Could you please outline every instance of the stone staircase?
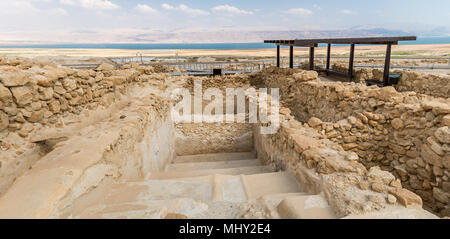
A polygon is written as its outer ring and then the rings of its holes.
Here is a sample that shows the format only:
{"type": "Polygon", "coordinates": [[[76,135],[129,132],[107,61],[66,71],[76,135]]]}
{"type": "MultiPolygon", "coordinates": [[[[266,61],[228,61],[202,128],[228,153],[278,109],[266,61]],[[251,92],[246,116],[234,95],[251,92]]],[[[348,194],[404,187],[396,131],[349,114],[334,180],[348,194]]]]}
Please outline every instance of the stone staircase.
{"type": "Polygon", "coordinates": [[[252,152],[243,153],[225,153],[179,156],[168,166],[164,172],[154,172],[147,180],[132,182],[108,182],[96,188],[86,195],[76,200],[69,213],[61,216],[71,218],[163,218],[167,215],[180,215],[190,218],[234,218],[242,216],[243,211],[256,206],[253,210],[268,218],[334,218],[326,201],[318,195],[314,196],[303,193],[295,177],[287,172],[273,172],[269,167],[262,165],[252,152]],[[299,204],[305,206],[300,208],[299,204]]]}

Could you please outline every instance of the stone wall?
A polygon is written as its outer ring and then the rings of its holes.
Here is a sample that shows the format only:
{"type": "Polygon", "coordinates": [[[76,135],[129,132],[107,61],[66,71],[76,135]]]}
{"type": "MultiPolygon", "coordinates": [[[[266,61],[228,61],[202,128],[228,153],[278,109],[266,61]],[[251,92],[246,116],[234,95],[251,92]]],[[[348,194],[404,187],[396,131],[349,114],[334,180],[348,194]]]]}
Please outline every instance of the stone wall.
{"type": "MultiPolygon", "coordinates": [[[[1,161],[5,162],[3,156],[11,151],[15,151],[13,139],[38,147],[46,147],[45,152],[38,156],[21,174],[9,163],[1,168],[1,181],[12,178],[8,185],[4,184],[2,190],[9,188],[0,198],[0,214],[2,218],[58,218],[64,210],[72,205],[73,200],[87,193],[106,180],[141,180],[149,177],[154,172],[162,171],[173,158],[175,154],[175,131],[170,113],[171,101],[164,92],[167,87],[167,82],[174,79],[165,75],[153,73],[153,69],[127,66],[115,71],[111,65],[103,65],[98,69],[90,72],[88,79],[81,78],[75,72],[67,78],[58,79],[53,85],[45,88],[55,89],[58,83],[73,78],[79,87],[86,94],[88,88],[82,88],[84,82],[93,82],[89,87],[99,90],[99,96],[90,100],[82,97],[80,105],[69,105],[67,111],[56,113],[33,124],[36,128],[27,136],[21,136],[9,128],[4,129],[2,142],[12,144],[11,148],[3,151],[1,161]],[[63,124],[59,125],[45,120],[54,117],[59,117],[63,124]],[[127,71],[134,72],[135,77],[116,76],[127,71]],[[76,114],[78,107],[87,107],[92,105],[91,110],[82,110],[80,116],[76,114]],[[94,81],[93,74],[105,77],[98,81],[94,81]],[[112,87],[105,88],[105,84],[112,87]],[[109,81],[112,77],[115,81],[109,81]]],[[[14,87],[41,87],[35,82],[29,81],[23,86],[14,87]]],[[[47,101],[33,98],[31,103],[40,102],[48,105],[47,101]]],[[[54,93],[52,101],[65,96],[54,93]]],[[[13,162],[21,163],[17,159],[6,158],[6,162],[13,162]]],[[[29,105],[18,106],[18,110],[24,109],[29,105]]],[[[30,149],[23,154],[29,156],[30,149]]],[[[28,120],[22,124],[32,124],[28,120]]],[[[16,98],[12,103],[16,104],[16,98]]]]}
{"type": "MultiPolygon", "coordinates": [[[[422,94],[431,95],[429,96],[448,98],[450,95],[450,77],[447,77],[424,73],[408,70],[395,70],[390,73],[397,73],[402,74],[398,84],[393,85],[397,91],[401,92],[412,91],[422,94]]],[[[379,81],[383,81],[383,71],[379,69],[361,68],[357,68],[353,70],[355,76],[354,81],[357,83],[364,83],[368,79],[374,79],[379,81]]],[[[341,72],[348,72],[348,65],[337,63],[332,65],[332,69],[341,72]]]]}
{"type": "Polygon", "coordinates": [[[67,113],[79,114],[85,108],[91,109],[99,105],[108,106],[115,100],[115,92],[125,93],[128,84],[135,81],[144,82],[151,80],[157,80],[157,76],[149,76],[155,72],[153,68],[138,67],[137,65],[128,65],[116,70],[114,66],[107,64],[103,64],[95,70],[74,70],[70,68],[59,67],[47,62],[35,62],[27,59],[3,58],[0,61],[0,132],[5,130],[16,132],[25,138],[33,129],[33,124],[37,123],[42,125],[58,123],[58,116],[67,113]]]}
{"type": "Polygon", "coordinates": [[[413,91],[419,93],[437,97],[449,98],[450,94],[450,77],[446,77],[423,73],[410,71],[397,71],[397,70],[393,73],[400,73],[401,77],[398,85],[393,85],[397,90],[401,92],[408,91],[413,91]]]}
{"type": "Polygon", "coordinates": [[[174,144],[174,129],[170,117],[167,101],[159,101],[157,97],[146,97],[146,99],[135,100],[133,104],[114,114],[108,119],[78,130],[77,135],[55,145],[53,150],[44,156],[37,162],[25,174],[18,178],[5,194],[0,199],[0,214],[2,218],[59,218],[60,214],[65,208],[70,207],[75,199],[86,194],[106,179],[119,180],[141,180],[148,177],[155,171],[162,171],[173,158],[175,149],[174,144]],[[157,101],[159,107],[151,107],[157,101]],[[167,106],[162,110],[157,108],[167,106]]]}
{"type": "Polygon", "coordinates": [[[56,142],[66,139],[71,135],[75,134],[82,128],[109,117],[112,113],[127,105],[132,97],[138,94],[148,95],[153,92],[141,92],[132,90],[139,85],[151,86],[155,89],[164,90],[167,74],[158,74],[162,70],[149,67],[140,67],[136,65],[126,65],[117,70],[113,65],[104,64],[94,70],[77,70],[57,66],[50,62],[42,61],[35,61],[24,58],[0,58],[0,184],[0,196],[20,176],[42,157],[46,155],[56,142]]]}
{"type": "Polygon", "coordinates": [[[248,152],[253,151],[253,137],[251,125],[244,123],[184,123],[184,124],[175,124],[176,132],[176,153],[178,156],[214,153],[235,152],[248,152]]]}
{"type": "Polygon", "coordinates": [[[269,87],[279,87],[284,105],[290,108],[294,116],[302,122],[308,122],[310,126],[316,128],[325,137],[341,145],[343,149],[357,153],[364,165],[368,168],[377,165],[383,169],[391,172],[402,181],[403,186],[419,194],[423,199],[427,207],[442,215],[449,215],[450,197],[450,145],[448,140],[450,136],[449,126],[450,110],[450,104],[449,99],[435,98],[411,92],[398,93],[393,87],[379,88],[375,86],[369,87],[361,84],[347,83],[321,82],[314,77],[318,73],[303,71],[289,70],[285,71],[272,69],[252,77],[255,82],[263,81],[269,87]]]}
{"type": "MultiPolygon", "coordinates": [[[[204,117],[204,121],[199,123],[179,123],[175,125],[177,134],[177,144],[176,151],[177,155],[188,155],[212,153],[235,152],[248,152],[253,150],[253,142],[252,127],[247,123],[234,123],[222,122],[208,123],[204,114],[199,117],[204,117]]],[[[213,112],[212,117],[226,112],[226,88],[234,89],[241,88],[245,90],[249,88],[250,84],[248,78],[243,75],[235,75],[233,76],[209,77],[186,77],[183,81],[185,82],[184,87],[189,90],[192,96],[194,96],[194,88],[199,92],[206,93],[204,92],[213,88],[218,89],[222,94],[223,99],[222,112],[213,112]]],[[[202,101],[202,112],[211,103],[216,100],[214,96],[206,100],[203,94],[202,101]]],[[[195,103],[193,97],[191,97],[191,113],[195,115],[194,105],[195,103]]],[[[246,106],[246,113],[248,113],[248,99],[244,99],[246,106]]],[[[237,106],[237,100],[235,100],[234,105],[235,111],[237,106]]],[[[222,116],[224,120],[226,116],[222,116]]]]}
{"type": "Polygon", "coordinates": [[[355,152],[346,152],[340,145],[329,140],[317,130],[294,119],[288,108],[281,108],[281,127],[277,134],[265,135],[260,133],[260,125],[254,125],[255,147],[260,160],[278,170],[287,170],[295,175],[303,190],[310,194],[319,194],[324,196],[338,218],[346,217],[350,218],[363,214],[367,217],[374,213],[379,213],[382,218],[395,218],[399,217],[418,218],[436,218],[422,209],[422,201],[419,196],[402,187],[401,182],[390,173],[382,170],[378,167],[373,167],[368,170],[360,163],[361,160],[355,152]]]}

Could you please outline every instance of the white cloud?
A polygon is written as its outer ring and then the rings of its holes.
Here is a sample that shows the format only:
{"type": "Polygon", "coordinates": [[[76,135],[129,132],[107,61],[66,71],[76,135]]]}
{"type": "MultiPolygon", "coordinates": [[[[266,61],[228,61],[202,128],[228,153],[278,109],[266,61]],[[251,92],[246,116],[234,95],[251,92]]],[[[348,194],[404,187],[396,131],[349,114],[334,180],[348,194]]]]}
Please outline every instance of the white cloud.
{"type": "Polygon", "coordinates": [[[168,4],[165,3],[161,5],[162,8],[166,10],[172,10],[176,9],[172,6],[168,4]]]}
{"type": "Polygon", "coordinates": [[[62,4],[74,6],[80,6],[84,8],[98,10],[109,10],[118,9],[121,7],[120,6],[114,3],[109,0],[60,0],[58,1],[62,4]]]}
{"type": "Polygon", "coordinates": [[[77,3],[73,0],[59,0],[59,1],[61,4],[75,6],[76,4],[77,3]]]}
{"type": "Polygon", "coordinates": [[[9,15],[25,15],[37,13],[39,11],[31,2],[31,1],[20,0],[16,0],[14,1],[0,1],[0,11],[2,14],[9,15]]]}
{"type": "Polygon", "coordinates": [[[318,10],[322,10],[322,7],[320,5],[314,4],[313,7],[314,8],[318,10]]]}
{"type": "Polygon", "coordinates": [[[254,13],[251,11],[242,10],[234,6],[226,5],[221,5],[214,7],[212,10],[216,12],[221,12],[230,14],[247,15],[251,15],[254,13]]]}
{"type": "Polygon", "coordinates": [[[0,0],[0,17],[4,16],[13,17],[17,17],[21,18],[26,17],[40,17],[47,16],[51,17],[60,16],[65,16],[69,14],[65,9],[61,8],[39,8],[34,5],[40,5],[36,3],[48,3],[52,0],[26,0],[4,1],[0,0]]]}
{"type": "Polygon", "coordinates": [[[343,9],[345,10],[341,10],[340,13],[348,15],[352,15],[357,13],[353,11],[348,9],[343,9]]]}
{"type": "Polygon", "coordinates": [[[54,9],[49,9],[48,12],[52,15],[63,16],[67,16],[68,14],[68,13],[65,9],[61,8],[52,8],[54,9]]]}
{"type": "Polygon", "coordinates": [[[294,15],[298,15],[305,16],[311,15],[314,13],[311,10],[303,8],[294,8],[290,9],[286,11],[285,12],[285,13],[294,15]]]}
{"type": "Polygon", "coordinates": [[[171,5],[165,3],[161,5],[162,8],[166,10],[172,10],[184,12],[185,14],[192,15],[209,15],[209,13],[200,9],[196,9],[188,7],[187,5],[181,4],[179,6],[175,7],[171,5]]]}
{"type": "Polygon", "coordinates": [[[139,4],[136,6],[136,10],[137,10],[142,13],[155,13],[158,11],[154,9],[153,8],[146,4],[139,4]]]}

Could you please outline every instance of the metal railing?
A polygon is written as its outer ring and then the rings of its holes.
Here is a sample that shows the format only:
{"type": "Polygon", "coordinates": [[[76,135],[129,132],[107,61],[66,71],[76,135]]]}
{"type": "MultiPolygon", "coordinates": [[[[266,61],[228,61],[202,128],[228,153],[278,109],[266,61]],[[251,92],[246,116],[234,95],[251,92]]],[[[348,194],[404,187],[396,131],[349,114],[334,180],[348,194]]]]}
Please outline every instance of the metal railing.
{"type": "MultiPolygon", "coordinates": [[[[110,60],[115,59],[114,61],[118,66],[134,62],[144,66],[163,66],[174,72],[178,75],[189,74],[212,74],[213,69],[222,69],[225,74],[232,74],[258,72],[267,67],[276,65],[275,59],[267,60],[241,61],[201,62],[155,62],[141,63],[142,58],[139,55],[134,57],[130,57],[110,58],[110,60]]],[[[401,60],[403,59],[397,58],[393,60],[391,68],[396,69],[408,69],[429,70],[433,70],[437,69],[442,70],[450,70],[450,59],[446,58],[404,58],[403,60],[412,61],[406,65],[402,65],[396,64],[395,60],[401,60]],[[422,60],[447,60],[446,63],[423,62],[422,60]]],[[[93,69],[99,66],[99,64],[71,64],[63,66],[80,69],[93,69]]],[[[296,57],[294,60],[294,67],[299,68],[308,61],[308,57],[296,57]]],[[[356,68],[382,68],[382,65],[361,64],[359,65],[355,65],[356,68]]],[[[287,68],[289,65],[289,58],[280,58],[281,68],[287,68]]],[[[374,59],[377,57],[357,57],[357,59],[374,59]]],[[[348,59],[345,57],[334,57],[331,59],[348,59]]],[[[315,66],[322,66],[324,65],[316,62],[315,66]]]]}

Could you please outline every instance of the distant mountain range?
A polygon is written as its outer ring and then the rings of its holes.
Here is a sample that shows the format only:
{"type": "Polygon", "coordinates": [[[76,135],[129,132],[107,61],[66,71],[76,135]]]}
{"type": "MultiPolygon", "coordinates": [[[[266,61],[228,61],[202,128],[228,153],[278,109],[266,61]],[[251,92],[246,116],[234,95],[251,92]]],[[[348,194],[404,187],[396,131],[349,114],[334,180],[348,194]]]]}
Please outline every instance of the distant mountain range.
{"type": "Polygon", "coordinates": [[[141,34],[127,38],[128,41],[146,43],[152,42],[159,43],[163,42],[170,43],[207,43],[228,42],[226,43],[259,42],[269,39],[289,39],[312,38],[326,38],[333,37],[337,38],[346,37],[358,37],[381,36],[386,36],[407,35],[411,33],[402,31],[390,30],[379,28],[374,29],[355,29],[333,30],[312,30],[308,31],[302,30],[274,30],[266,31],[262,30],[248,31],[237,30],[235,31],[231,30],[190,32],[191,31],[176,32],[157,34],[153,33],[145,34],[141,34]]]}
{"type": "Polygon", "coordinates": [[[166,30],[144,29],[124,29],[100,30],[56,31],[38,31],[34,32],[26,31],[0,32],[0,45],[42,44],[75,43],[232,43],[261,42],[268,39],[289,39],[312,38],[323,38],[360,37],[393,36],[415,35],[424,37],[439,36],[450,36],[450,29],[443,27],[435,28],[420,32],[393,30],[383,28],[367,26],[356,26],[351,28],[343,29],[309,30],[297,30],[275,29],[268,30],[254,29],[238,29],[231,27],[219,29],[183,29],[170,31],[166,30]]]}

